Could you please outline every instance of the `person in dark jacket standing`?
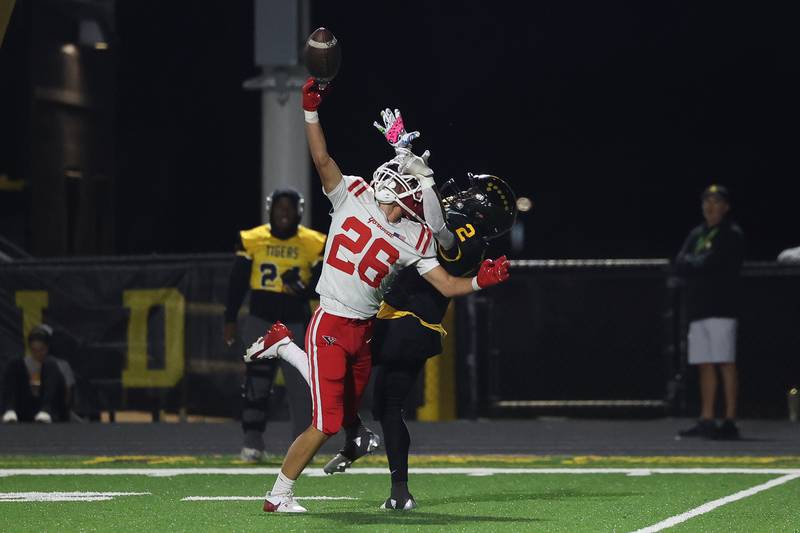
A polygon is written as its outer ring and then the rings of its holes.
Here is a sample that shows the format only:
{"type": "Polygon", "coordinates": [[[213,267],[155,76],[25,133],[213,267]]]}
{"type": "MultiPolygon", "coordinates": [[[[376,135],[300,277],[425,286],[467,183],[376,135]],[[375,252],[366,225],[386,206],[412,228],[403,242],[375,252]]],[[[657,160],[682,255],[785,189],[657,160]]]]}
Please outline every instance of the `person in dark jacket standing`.
{"type": "Polygon", "coordinates": [[[744,238],[741,229],[727,217],[731,204],[728,189],[721,185],[711,185],[702,193],[702,210],[705,221],[690,232],[675,260],[676,270],[686,279],[687,309],[689,323],[688,344],[688,363],[699,368],[701,407],[700,420],[693,426],[678,433],[684,437],[698,436],[709,438],[734,439],[739,438],[739,431],[735,423],[738,389],[736,358],[737,307],[739,278],[744,252],[744,238]],[[714,420],[714,404],[718,385],[717,368],[722,376],[725,404],[725,419],[718,428],[714,420]]]}

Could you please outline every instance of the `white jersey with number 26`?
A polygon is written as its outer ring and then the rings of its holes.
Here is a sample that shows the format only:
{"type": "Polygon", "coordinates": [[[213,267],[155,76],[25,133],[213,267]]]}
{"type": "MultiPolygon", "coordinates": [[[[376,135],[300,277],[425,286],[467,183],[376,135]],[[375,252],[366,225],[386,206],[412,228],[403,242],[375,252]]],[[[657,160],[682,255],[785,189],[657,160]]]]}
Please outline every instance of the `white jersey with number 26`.
{"type": "Polygon", "coordinates": [[[383,290],[395,273],[405,267],[414,265],[421,276],[438,266],[432,233],[428,227],[403,217],[397,223],[390,223],[374,198],[373,190],[362,177],[344,175],[342,181],[327,195],[333,206],[331,213],[332,219],[325,250],[324,266],[316,289],[320,296],[320,305],[326,312],[343,317],[363,319],[371,318],[376,314],[383,296],[383,290]]]}

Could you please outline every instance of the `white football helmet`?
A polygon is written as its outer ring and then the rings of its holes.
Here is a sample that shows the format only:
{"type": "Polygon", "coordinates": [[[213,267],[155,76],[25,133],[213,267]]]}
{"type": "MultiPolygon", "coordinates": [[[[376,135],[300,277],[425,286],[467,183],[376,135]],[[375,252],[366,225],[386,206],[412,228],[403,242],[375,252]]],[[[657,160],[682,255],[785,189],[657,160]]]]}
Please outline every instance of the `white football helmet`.
{"type": "Polygon", "coordinates": [[[422,197],[422,187],[420,181],[416,176],[402,173],[400,169],[403,158],[397,157],[380,165],[373,174],[371,185],[377,202],[383,204],[390,204],[397,203],[406,213],[410,218],[424,224],[424,219],[422,197]]]}

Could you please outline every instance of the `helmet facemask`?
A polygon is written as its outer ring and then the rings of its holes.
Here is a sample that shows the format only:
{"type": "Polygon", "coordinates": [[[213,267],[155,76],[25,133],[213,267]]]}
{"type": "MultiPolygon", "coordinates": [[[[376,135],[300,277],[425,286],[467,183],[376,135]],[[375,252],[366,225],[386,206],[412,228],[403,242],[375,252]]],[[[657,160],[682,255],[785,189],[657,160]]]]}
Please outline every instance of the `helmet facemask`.
{"type": "Polygon", "coordinates": [[[422,197],[422,188],[420,182],[415,176],[398,172],[399,162],[394,159],[383,164],[374,172],[371,187],[373,188],[376,201],[380,204],[397,204],[402,208],[406,217],[424,224],[424,219],[422,197]]]}

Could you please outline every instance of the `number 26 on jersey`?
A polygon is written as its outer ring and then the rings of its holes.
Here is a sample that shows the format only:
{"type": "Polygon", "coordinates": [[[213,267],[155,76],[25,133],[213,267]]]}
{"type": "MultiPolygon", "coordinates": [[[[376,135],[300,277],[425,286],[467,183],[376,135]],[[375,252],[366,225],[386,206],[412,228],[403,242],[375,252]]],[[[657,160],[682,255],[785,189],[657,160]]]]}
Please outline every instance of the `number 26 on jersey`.
{"type": "Polygon", "coordinates": [[[368,226],[355,217],[349,217],[342,223],[342,230],[347,233],[339,233],[333,238],[331,248],[326,262],[333,267],[349,275],[354,275],[357,271],[359,278],[373,288],[379,287],[381,281],[389,272],[390,268],[399,258],[399,251],[383,238],[375,239],[361,258],[357,265],[339,256],[339,247],[345,248],[357,257],[367,247],[372,237],[372,231],[368,226]],[[356,236],[355,241],[350,235],[356,236]]]}

